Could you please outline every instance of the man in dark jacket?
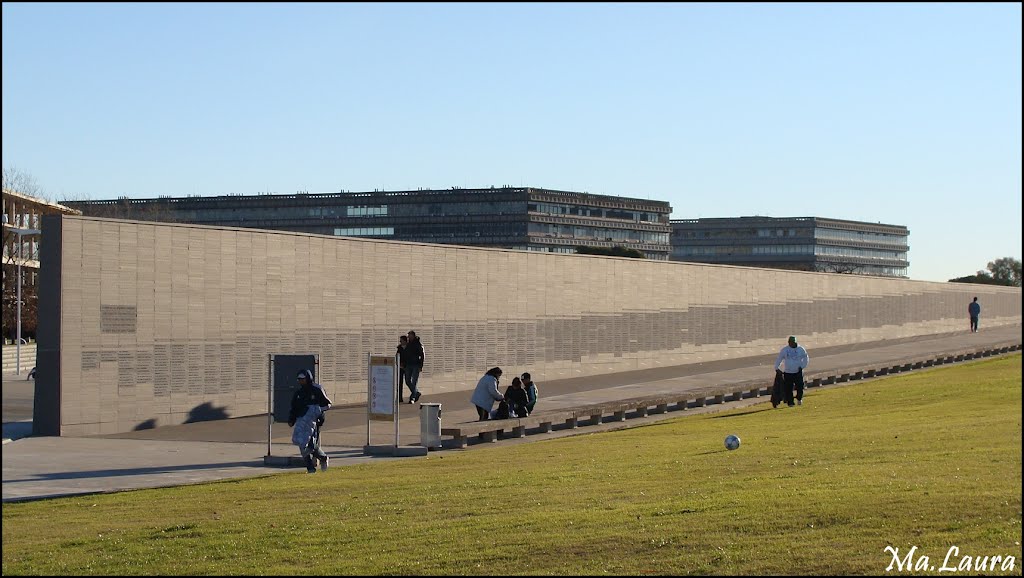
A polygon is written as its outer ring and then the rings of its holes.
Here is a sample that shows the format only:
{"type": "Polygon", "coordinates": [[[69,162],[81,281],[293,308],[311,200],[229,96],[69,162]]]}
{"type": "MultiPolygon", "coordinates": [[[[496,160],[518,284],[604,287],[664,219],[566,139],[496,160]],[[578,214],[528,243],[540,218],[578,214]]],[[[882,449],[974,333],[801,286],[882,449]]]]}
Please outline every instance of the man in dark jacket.
{"type": "Polygon", "coordinates": [[[978,298],[974,296],[974,300],[968,305],[968,310],[970,321],[970,328],[971,332],[978,332],[978,323],[981,310],[981,306],[978,302],[978,298]]]}
{"type": "Polygon", "coordinates": [[[405,374],[405,365],[404,352],[408,345],[408,339],[407,335],[400,335],[400,342],[396,349],[396,355],[399,365],[398,393],[399,397],[399,403],[403,403],[404,399],[403,392],[406,381],[405,374]]]}
{"type": "Polygon", "coordinates": [[[324,410],[331,406],[331,401],[327,396],[321,385],[314,382],[312,372],[306,368],[297,375],[299,386],[292,398],[288,424],[293,428],[292,442],[298,446],[307,468],[307,473],[316,473],[315,457],[319,462],[321,471],[326,471],[329,464],[329,458],[320,448],[320,428],[324,422],[324,410]]]}
{"type": "Polygon", "coordinates": [[[424,349],[420,340],[414,331],[408,331],[408,343],[403,351],[401,359],[404,361],[404,370],[406,383],[410,389],[409,404],[417,402],[421,395],[418,389],[418,380],[424,364],[425,356],[424,349]]]}

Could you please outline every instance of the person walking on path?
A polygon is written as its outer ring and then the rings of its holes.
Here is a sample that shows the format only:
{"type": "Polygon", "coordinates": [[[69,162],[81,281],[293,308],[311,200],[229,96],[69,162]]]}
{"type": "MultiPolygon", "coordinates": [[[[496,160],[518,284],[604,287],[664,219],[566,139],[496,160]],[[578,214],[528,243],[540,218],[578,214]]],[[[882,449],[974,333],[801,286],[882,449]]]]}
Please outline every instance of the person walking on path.
{"type": "Polygon", "coordinates": [[[406,382],[411,391],[409,399],[410,404],[416,403],[419,399],[421,394],[418,388],[418,382],[420,374],[424,365],[425,357],[424,349],[420,339],[415,332],[410,330],[408,333],[408,344],[404,351],[405,376],[406,382]]]}
{"type": "Polygon", "coordinates": [[[968,309],[970,320],[970,329],[972,333],[978,332],[978,323],[981,310],[981,306],[978,302],[978,298],[974,296],[973,302],[969,304],[968,309]]]}
{"type": "Polygon", "coordinates": [[[320,441],[319,430],[324,421],[324,410],[330,407],[332,402],[327,396],[321,385],[314,383],[311,370],[303,369],[297,376],[299,386],[292,398],[288,424],[293,428],[292,442],[297,445],[305,462],[308,473],[316,473],[316,464],[314,458],[319,461],[321,471],[327,471],[329,464],[329,458],[321,449],[319,445],[320,441]]]}
{"type": "Polygon", "coordinates": [[[399,395],[399,403],[404,403],[404,398],[403,394],[405,385],[405,372],[404,351],[408,345],[408,339],[407,335],[400,335],[400,342],[397,346],[396,355],[399,365],[399,377],[398,381],[399,395]]]}
{"type": "Polygon", "coordinates": [[[798,344],[795,336],[789,336],[788,344],[781,349],[774,365],[777,377],[781,374],[783,379],[783,385],[784,399],[788,406],[794,406],[793,390],[795,386],[797,391],[796,400],[796,405],[802,405],[804,386],[802,370],[807,367],[809,360],[806,350],[798,344]],[[779,369],[784,364],[784,371],[779,369]]]}
{"type": "Polygon", "coordinates": [[[504,401],[504,396],[499,390],[499,382],[502,372],[501,367],[494,367],[486,372],[484,376],[479,380],[471,397],[471,401],[477,409],[479,421],[484,421],[488,419],[495,401],[504,401]]]}

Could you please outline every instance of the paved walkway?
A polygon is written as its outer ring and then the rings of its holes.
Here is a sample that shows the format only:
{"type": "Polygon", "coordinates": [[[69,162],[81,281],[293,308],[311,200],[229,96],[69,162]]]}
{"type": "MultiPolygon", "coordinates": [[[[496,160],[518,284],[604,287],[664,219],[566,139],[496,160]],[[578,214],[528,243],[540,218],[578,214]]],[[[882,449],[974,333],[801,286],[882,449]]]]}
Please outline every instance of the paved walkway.
{"type": "MultiPolygon", "coordinates": [[[[30,433],[33,383],[11,373],[3,376],[3,419],[4,439],[2,485],[3,502],[9,501],[176,485],[290,472],[305,475],[303,468],[284,469],[262,465],[267,451],[267,416],[248,417],[164,427],[129,433],[89,437],[22,437],[30,433]]],[[[772,380],[772,355],[547,382],[535,374],[540,390],[540,409],[555,409],[755,379],[772,380]]],[[[967,333],[947,334],[809,350],[813,371],[873,364],[881,366],[924,355],[1021,343],[1021,325],[1017,325],[967,333]]],[[[432,459],[436,451],[423,458],[372,457],[363,455],[362,448],[368,441],[365,405],[330,409],[323,435],[323,447],[331,457],[333,471],[353,464],[395,459],[432,459]]],[[[769,402],[763,397],[690,410],[685,415],[675,412],[568,430],[560,430],[499,442],[506,445],[634,426],[672,418],[769,402]]],[[[428,379],[421,402],[440,402],[443,425],[474,421],[477,415],[468,400],[469,391],[430,395],[428,379]]],[[[401,408],[399,445],[419,444],[419,406],[404,404],[401,408]]],[[[273,425],[271,456],[297,456],[286,424],[273,425]]],[[[394,444],[394,426],[389,422],[372,422],[369,442],[375,445],[394,444]]],[[[473,451],[474,444],[465,449],[445,449],[440,452],[473,451]]],[[[507,383],[518,368],[508,368],[507,383]]],[[[808,392],[808,403],[813,403],[814,388],[808,392]]]]}

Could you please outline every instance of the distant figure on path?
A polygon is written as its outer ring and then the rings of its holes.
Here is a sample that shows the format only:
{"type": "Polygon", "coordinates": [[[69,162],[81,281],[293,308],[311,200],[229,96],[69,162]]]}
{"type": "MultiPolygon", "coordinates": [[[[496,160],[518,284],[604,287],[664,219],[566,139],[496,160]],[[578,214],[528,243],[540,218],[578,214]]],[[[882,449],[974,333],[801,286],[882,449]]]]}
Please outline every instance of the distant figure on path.
{"type": "Polygon", "coordinates": [[[970,320],[971,333],[978,331],[978,323],[981,310],[981,306],[978,302],[978,298],[974,296],[973,302],[969,304],[968,309],[970,320]]]}
{"type": "Polygon", "coordinates": [[[405,368],[405,376],[406,382],[411,391],[409,399],[410,404],[416,403],[422,395],[418,389],[418,380],[424,364],[425,356],[424,348],[419,338],[414,331],[410,330],[407,335],[408,339],[408,344],[405,349],[403,357],[405,368]]]}
{"type": "Polygon", "coordinates": [[[788,406],[794,406],[793,392],[794,386],[797,390],[796,404],[802,405],[804,386],[802,370],[808,365],[809,359],[807,352],[803,347],[798,345],[796,336],[789,336],[787,345],[781,349],[774,365],[777,376],[782,373],[784,398],[788,406]],[[785,367],[784,372],[779,368],[783,363],[785,367]]]}
{"type": "Polygon", "coordinates": [[[399,377],[398,381],[399,397],[399,403],[403,403],[404,401],[405,374],[404,351],[408,345],[408,339],[407,335],[400,335],[400,342],[397,346],[396,351],[396,357],[398,358],[399,366],[399,377]]]}

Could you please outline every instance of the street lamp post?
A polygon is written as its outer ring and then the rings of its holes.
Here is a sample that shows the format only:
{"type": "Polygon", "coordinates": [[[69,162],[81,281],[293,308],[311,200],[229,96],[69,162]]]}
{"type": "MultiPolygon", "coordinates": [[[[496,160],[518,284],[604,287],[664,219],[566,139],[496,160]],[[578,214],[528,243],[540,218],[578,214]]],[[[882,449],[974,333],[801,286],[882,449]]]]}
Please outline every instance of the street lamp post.
{"type": "Polygon", "coordinates": [[[21,334],[22,287],[23,236],[26,235],[33,235],[42,233],[37,229],[13,228],[11,230],[18,235],[18,251],[17,274],[17,308],[16,351],[16,375],[20,375],[20,348],[22,339],[21,334]]]}

